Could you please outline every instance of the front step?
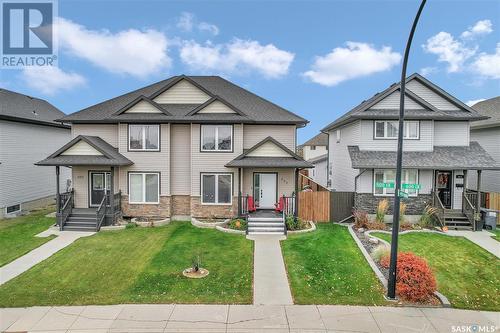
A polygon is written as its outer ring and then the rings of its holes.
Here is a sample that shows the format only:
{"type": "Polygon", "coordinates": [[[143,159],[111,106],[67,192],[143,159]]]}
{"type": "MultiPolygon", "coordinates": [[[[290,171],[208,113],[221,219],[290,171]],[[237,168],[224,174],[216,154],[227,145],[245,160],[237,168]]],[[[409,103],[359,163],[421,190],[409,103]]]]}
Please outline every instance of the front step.
{"type": "Polygon", "coordinates": [[[90,232],[94,232],[96,231],[96,227],[94,226],[90,227],[76,226],[69,226],[65,224],[63,227],[63,231],[81,231],[90,232]]]}
{"type": "Polygon", "coordinates": [[[96,216],[95,214],[81,213],[72,213],[68,218],[63,226],[63,231],[80,231],[95,232],[97,225],[96,216]]]}
{"type": "Polygon", "coordinates": [[[282,218],[264,217],[250,217],[248,220],[248,235],[271,234],[279,234],[281,235],[285,234],[285,230],[286,226],[282,218]]]}

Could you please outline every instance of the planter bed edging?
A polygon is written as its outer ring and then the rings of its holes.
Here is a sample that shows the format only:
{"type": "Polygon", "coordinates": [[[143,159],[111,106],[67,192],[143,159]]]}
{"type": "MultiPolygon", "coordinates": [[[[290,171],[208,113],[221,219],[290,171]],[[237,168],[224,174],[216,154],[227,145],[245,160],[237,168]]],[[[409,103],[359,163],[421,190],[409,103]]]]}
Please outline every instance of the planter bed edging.
{"type": "Polygon", "coordinates": [[[216,228],[217,226],[221,226],[229,222],[230,220],[231,219],[226,219],[222,221],[218,222],[208,223],[202,222],[197,219],[194,217],[192,217],[191,220],[191,224],[196,227],[201,228],[216,228]]]}
{"type": "Polygon", "coordinates": [[[287,234],[297,234],[311,232],[316,230],[316,226],[314,222],[310,221],[307,223],[309,223],[311,227],[307,229],[297,230],[287,230],[287,234]]]}
{"type": "Polygon", "coordinates": [[[237,234],[245,235],[246,233],[247,232],[243,230],[239,230],[227,228],[223,227],[225,226],[218,225],[214,228],[222,232],[228,233],[237,234]]]}
{"type": "Polygon", "coordinates": [[[137,221],[137,218],[132,218],[131,221],[131,223],[133,223],[140,227],[162,226],[170,223],[170,218],[166,218],[161,220],[155,221],[147,221],[149,222],[141,221],[137,221]]]}
{"type": "MultiPolygon", "coordinates": [[[[386,290],[388,285],[388,281],[387,280],[378,267],[357,236],[353,229],[352,225],[348,225],[349,232],[353,238],[374,272],[377,277],[386,290]]],[[[441,293],[436,290],[433,294],[438,298],[442,305],[442,307],[451,308],[451,304],[447,297],[441,293]]],[[[390,243],[382,239],[375,236],[371,236],[371,232],[380,232],[384,233],[391,234],[391,232],[383,230],[371,230],[364,232],[369,236],[375,238],[379,240],[386,245],[390,247],[390,243]]],[[[442,234],[444,233],[433,230],[408,230],[399,233],[401,234],[413,232],[430,232],[442,234]]],[[[452,234],[448,236],[453,236],[452,234]]]]}

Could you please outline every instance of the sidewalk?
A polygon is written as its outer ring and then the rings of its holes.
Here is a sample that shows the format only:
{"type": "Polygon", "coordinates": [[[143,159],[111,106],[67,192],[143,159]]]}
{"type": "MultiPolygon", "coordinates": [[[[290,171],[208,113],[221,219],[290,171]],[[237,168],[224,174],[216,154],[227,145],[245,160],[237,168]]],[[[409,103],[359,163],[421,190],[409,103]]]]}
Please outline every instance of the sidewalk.
{"type": "Polygon", "coordinates": [[[280,240],[285,239],[285,236],[279,235],[254,235],[247,238],[254,241],[254,305],[284,305],[293,304],[293,301],[289,285],[286,271],[281,251],[280,240]]]}
{"type": "Polygon", "coordinates": [[[495,326],[500,326],[500,313],[437,308],[413,308],[391,307],[297,305],[283,306],[226,305],[121,305],[99,306],[49,307],[15,308],[0,309],[0,332],[50,332],[55,333],[66,332],[70,333],[87,332],[307,332],[347,331],[352,332],[452,332],[454,327],[461,326],[463,330],[458,332],[495,332],[495,326]]]}
{"type": "Polygon", "coordinates": [[[37,264],[53,255],[55,253],[69,245],[79,238],[89,236],[95,234],[90,232],[78,232],[74,231],[54,232],[50,229],[36,236],[43,237],[47,236],[50,234],[55,234],[58,236],[50,241],[31,251],[8,264],[0,268],[0,285],[1,285],[26,271],[37,264]]]}

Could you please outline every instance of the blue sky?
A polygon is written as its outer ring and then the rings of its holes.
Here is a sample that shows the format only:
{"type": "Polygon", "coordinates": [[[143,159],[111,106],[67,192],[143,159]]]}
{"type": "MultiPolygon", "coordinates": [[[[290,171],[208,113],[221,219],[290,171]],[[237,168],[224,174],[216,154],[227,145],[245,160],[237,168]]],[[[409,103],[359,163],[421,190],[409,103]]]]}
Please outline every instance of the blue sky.
{"type": "MultiPolygon", "coordinates": [[[[65,112],[69,113],[173,75],[183,74],[220,75],[310,120],[310,124],[299,132],[299,143],[316,134],[321,128],[361,102],[399,79],[402,55],[409,29],[419,3],[415,1],[110,1],[59,1],[59,68],[50,70],[2,70],[0,80],[1,87],[46,99],[65,112]]],[[[464,102],[489,98],[500,94],[500,1],[444,1],[430,0],[424,10],[415,37],[407,73],[419,72],[464,102]]]]}

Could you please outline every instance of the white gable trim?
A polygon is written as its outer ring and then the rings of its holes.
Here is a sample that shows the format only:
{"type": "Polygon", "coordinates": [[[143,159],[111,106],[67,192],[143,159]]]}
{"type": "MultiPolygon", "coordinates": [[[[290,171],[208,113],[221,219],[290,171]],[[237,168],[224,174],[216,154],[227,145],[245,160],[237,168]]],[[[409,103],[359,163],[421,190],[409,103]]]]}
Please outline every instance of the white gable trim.
{"type": "Polygon", "coordinates": [[[293,157],[293,156],[272,142],[266,142],[252,151],[247,154],[246,156],[251,157],[293,157]]]}
{"type": "Polygon", "coordinates": [[[80,140],[72,146],[67,149],[60,154],[61,155],[76,155],[80,156],[85,155],[98,156],[102,156],[103,154],[99,151],[86,142],[82,140],[80,140]]]}
{"type": "Polygon", "coordinates": [[[212,97],[185,79],[182,79],[153,99],[153,101],[159,104],[202,104],[209,100],[212,97]]]}

